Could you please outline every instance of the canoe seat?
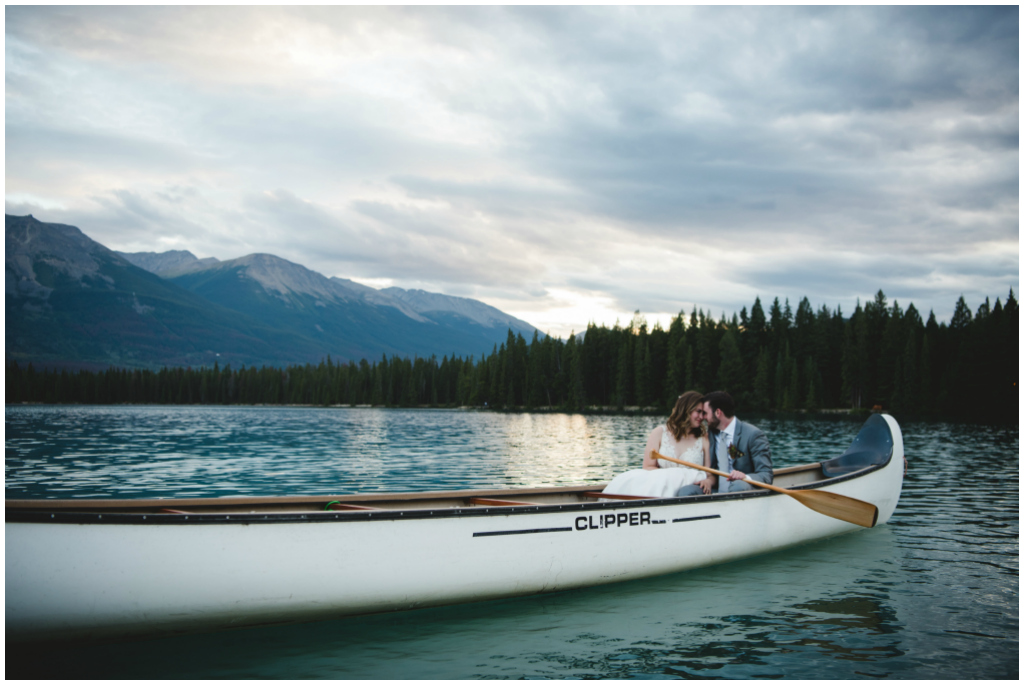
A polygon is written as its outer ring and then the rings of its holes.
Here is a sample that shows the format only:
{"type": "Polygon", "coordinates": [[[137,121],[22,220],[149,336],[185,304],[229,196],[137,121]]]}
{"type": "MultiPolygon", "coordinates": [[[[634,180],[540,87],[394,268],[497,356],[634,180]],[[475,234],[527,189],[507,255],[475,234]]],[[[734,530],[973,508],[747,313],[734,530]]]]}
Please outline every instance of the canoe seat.
{"type": "Polygon", "coordinates": [[[849,448],[841,456],[821,463],[822,472],[825,478],[832,478],[861,470],[879,464],[886,464],[892,456],[893,448],[893,439],[888,424],[881,416],[876,414],[868,419],[849,448]]]}

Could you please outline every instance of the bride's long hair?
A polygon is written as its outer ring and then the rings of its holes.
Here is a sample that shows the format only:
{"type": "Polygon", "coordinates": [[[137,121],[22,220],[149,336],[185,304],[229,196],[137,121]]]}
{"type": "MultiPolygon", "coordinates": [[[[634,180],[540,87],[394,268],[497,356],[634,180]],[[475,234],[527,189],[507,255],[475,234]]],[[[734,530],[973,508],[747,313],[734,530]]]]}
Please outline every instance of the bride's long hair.
{"type": "Polygon", "coordinates": [[[698,438],[706,434],[706,425],[703,421],[697,428],[692,428],[689,424],[689,416],[695,409],[699,409],[702,404],[702,394],[695,391],[688,391],[679,396],[666,423],[667,427],[677,441],[681,439],[688,434],[698,438]]]}

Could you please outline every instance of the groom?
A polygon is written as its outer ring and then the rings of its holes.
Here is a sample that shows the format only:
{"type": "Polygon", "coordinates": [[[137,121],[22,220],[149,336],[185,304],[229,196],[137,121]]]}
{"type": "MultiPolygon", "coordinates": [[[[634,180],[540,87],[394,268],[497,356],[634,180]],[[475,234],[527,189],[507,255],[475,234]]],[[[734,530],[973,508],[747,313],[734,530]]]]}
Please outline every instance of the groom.
{"type": "MultiPolygon", "coordinates": [[[[755,487],[743,481],[744,478],[771,484],[773,479],[773,472],[770,448],[767,438],[760,429],[735,417],[735,404],[728,392],[716,391],[702,397],[705,417],[709,427],[711,467],[730,474],[728,479],[718,478],[718,484],[714,491],[721,493],[751,490],[755,487]]],[[[703,492],[699,484],[685,486],[678,491],[677,496],[699,495],[703,492]]]]}

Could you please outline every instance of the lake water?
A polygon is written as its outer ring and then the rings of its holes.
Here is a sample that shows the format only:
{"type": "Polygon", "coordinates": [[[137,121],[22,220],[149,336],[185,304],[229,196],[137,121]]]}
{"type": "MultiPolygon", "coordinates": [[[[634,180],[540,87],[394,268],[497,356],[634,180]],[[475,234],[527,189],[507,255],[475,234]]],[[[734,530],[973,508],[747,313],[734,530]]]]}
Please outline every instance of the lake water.
{"type": "MultiPolygon", "coordinates": [[[[1019,666],[1019,429],[940,423],[908,423],[902,426],[910,466],[900,503],[889,524],[781,552],[701,570],[555,594],[304,624],[98,645],[7,649],[5,669],[8,678],[326,678],[349,679],[575,678],[908,678],[913,679],[1018,678],[1019,666]]],[[[651,417],[506,414],[435,410],[184,407],[72,407],[8,406],[5,412],[6,498],[143,497],[312,494],[596,484],[639,464],[647,432],[660,421],[651,417]]],[[[768,434],[776,467],[815,461],[840,454],[860,429],[860,422],[847,419],[786,419],[748,417],[768,434]]]]}

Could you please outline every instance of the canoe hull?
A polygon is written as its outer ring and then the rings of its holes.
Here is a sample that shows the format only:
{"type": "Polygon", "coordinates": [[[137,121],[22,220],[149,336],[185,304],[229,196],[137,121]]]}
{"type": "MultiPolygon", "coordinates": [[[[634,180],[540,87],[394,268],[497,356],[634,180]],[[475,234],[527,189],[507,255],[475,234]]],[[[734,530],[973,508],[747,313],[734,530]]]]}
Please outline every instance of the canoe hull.
{"type": "MultiPolygon", "coordinates": [[[[301,520],[248,520],[145,522],[50,523],[35,521],[5,523],[7,640],[57,640],[106,639],[319,619],[549,592],[670,573],[721,563],[860,529],[856,526],[816,513],[788,496],[759,491],[714,497],[545,507],[426,512],[301,520]]],[[[879,509],[878,524],[887,522],[898,502],[904,467],[901,435],[894,421],[887,417],[894,435],[893,456],[886,465],[825,485],[823,489],[874,503],[879,509]]]]}

